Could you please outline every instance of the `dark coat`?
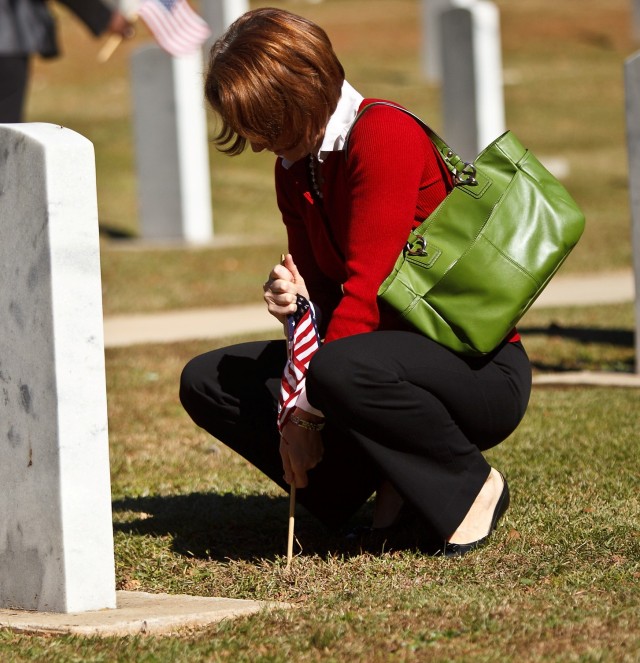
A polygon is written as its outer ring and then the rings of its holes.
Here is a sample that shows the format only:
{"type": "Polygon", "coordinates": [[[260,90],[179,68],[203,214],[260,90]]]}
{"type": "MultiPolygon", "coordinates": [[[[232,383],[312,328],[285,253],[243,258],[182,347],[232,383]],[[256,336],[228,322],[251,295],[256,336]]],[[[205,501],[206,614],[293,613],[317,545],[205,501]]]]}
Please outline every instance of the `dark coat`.
{"type": "MultiPolygon", "coordinates": [[[[21,56],[37,53],[44,57],[52,57],[59,54],[55,22],[46,0],[0,0],[0,55],[11,56],[21,56]]],[[[58,0],[67,6],[84,22],[94,35],[99,35],[107,28],[113,10],[100,0],[58,0]]]]}

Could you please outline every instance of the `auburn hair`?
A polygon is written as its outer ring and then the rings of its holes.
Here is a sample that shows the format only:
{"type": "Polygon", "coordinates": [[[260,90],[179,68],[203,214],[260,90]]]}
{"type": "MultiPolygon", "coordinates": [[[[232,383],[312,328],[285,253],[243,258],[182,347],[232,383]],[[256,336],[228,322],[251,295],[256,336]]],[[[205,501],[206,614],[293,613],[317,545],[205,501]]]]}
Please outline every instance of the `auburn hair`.
{"type": "Polygon", "coordinates": [[[204,94],[223,124],[212,139],[219,150],[230,155],[241,154],[249,141],[273,149],[291,149],[305,141],[312,145],[321,139],[327,123],[339,100],[344,79],[344,70],[325,31],[310,20],[285,10],[273,8],[260,8],[244,14],[233,23],[222,37],[215,42],[211,50],[204,94]]]}

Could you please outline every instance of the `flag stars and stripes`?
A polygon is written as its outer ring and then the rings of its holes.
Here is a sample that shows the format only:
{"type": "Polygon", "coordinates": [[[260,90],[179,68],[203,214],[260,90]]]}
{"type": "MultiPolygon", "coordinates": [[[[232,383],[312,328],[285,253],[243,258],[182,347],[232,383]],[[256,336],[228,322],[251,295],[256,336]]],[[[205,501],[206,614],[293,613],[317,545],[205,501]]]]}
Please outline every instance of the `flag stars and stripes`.
{"type": "Polygon", "coordinates": [[[137,14],[147,25],[160,46],[171,55],[176,56],[187,55],[199,49],[211,34],[211,30],[205,21],[199,15],[195,13],[186,0],[143,0],[138,8],[137,14]]]}
{"type": "Polygon", "coordinates": [[[288,344],[288,359],[282,376],[278,412],[278,427],[280,431],[284,428],[289,417],[294,408],[305,383],[306,375],[311,358],[320,346],[320,340],[315,313],[313,306],[306,298],[298,295],[296,300],[297,306],[296,312],[287,317],[288,344]]]}

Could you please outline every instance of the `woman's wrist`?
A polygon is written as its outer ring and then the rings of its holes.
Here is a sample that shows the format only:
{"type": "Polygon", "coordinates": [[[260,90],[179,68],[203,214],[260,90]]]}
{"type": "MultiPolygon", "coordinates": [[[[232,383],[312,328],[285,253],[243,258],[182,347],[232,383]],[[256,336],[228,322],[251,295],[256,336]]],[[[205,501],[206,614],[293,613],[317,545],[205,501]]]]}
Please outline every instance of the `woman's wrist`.
{"type": "Polygon", "coordinates": [[[325,424],[324,422],[316,422],[308,421],[297,416],[292,413],[289,418],[289,421],[293,424],[305,430],[316,432],[320,431],[324,428],[325,424]]]}
{"type": "Polygon", "coordinates": [[[296,405],[296,414],[306,419],[313,421],[320,421],[324,419],[324,415],[322,411],[312,406],[308,401],[306,394],[306,384],[300,393],[296,405]]]}
{"type": "Polygon", "coordinates": [[[308,431],[321,431],[325,425],[324,417],[317,416],[300,409],[296,407],[296,410],[290,414],[289,421],[293,424],[308,431]]]}

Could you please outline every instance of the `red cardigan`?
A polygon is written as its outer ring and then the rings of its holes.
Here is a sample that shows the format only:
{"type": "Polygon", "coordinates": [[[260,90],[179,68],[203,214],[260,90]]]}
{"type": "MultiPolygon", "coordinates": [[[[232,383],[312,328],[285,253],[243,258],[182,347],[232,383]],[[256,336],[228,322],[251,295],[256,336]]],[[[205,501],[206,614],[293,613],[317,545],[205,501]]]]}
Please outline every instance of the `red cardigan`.
{"type": "MultiPolygon", "coordinates": [[[[286,170],[278,158],[276,165],[276,186],[277,200],[287,229],[289,250],[307,286],[312,301],[321,309],[321,331],[327,342],[341,337],[381,329],[407,329],[406,323],[394,311],[378,308],[377,292],[381,283],[391,271],[413,227],[419,224],[435,209],[451,188],[450,176],[435,148],[418,123],[408,115],[390,107],[379,105],[369,109],[355,125],[349,139],[348,158],[343,151],[330,153],[322,165],[323,187],[322,201],[313,193],[308,158],[303,158],[286,170]]],[[[375,100],[365,99],[360,108],[375,100]]]]}

